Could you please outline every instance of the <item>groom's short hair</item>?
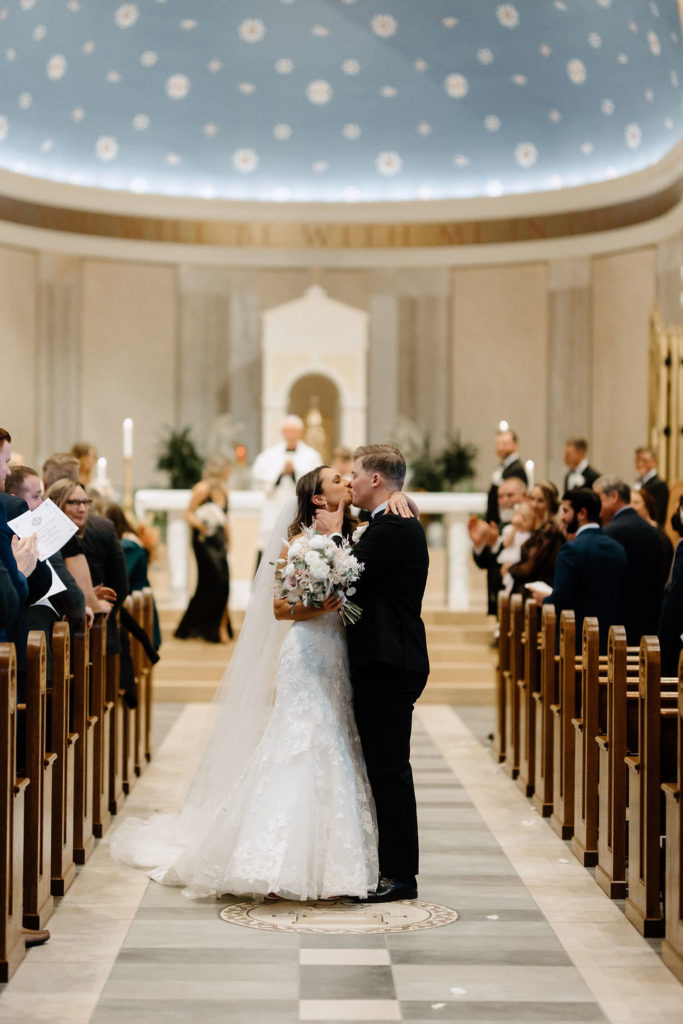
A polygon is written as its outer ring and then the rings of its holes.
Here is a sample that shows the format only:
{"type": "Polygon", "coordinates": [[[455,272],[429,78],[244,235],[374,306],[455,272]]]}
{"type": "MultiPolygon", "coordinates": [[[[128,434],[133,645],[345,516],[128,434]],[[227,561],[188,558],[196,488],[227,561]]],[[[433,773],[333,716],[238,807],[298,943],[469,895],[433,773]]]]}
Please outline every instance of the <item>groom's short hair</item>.
{"type": "Polygon", "coordinates": [[[402,487],[406,474],[406,462],[404,456],[396,447],[385,444],[359,446],[353,454],[354,461],[360,460],[362,468],[366,471],[377,473],[385,479],[397,484],[399,489],[402,487]]]}

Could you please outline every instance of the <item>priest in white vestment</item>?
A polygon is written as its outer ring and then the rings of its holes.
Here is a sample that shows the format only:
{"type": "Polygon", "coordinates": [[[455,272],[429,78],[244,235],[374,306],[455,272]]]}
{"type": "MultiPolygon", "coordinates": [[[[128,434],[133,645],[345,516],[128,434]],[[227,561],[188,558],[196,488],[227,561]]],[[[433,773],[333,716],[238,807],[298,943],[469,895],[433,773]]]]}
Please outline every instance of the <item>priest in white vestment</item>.
{"type": "Polygon", "coordinates": [[[300,417],[291,414],[284,421],[281,429],[283,440],[279,443],[264,450],[256,457],[252,469],[253,486],[266,492],[258,540],[258,559],[274,527],[280,511],[286,502],[295,492],[296,481],[304,474],[324,463],[320,452],[303,442],[304,424],[300,417]]]}

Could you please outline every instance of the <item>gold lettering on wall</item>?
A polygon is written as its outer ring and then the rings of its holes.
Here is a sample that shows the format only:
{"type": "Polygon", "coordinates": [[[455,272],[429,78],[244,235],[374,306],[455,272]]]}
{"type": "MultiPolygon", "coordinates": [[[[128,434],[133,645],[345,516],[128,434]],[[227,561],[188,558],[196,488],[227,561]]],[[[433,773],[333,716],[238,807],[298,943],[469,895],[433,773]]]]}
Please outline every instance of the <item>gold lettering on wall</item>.
{"type": "Polygon", "coordinates": [[[559,214],[469,221],[380,223],[331,222],[327,223],[196,220],[111,214],[39,204],[0,196],[0,221],[59,232],[104,238],[166,243],[243,248],[349,250],[399,249],[470,246],[560,238],[613,230],[646,222],[672,210],[683,197],[683,180],[652,196],[610,206],[559,214]]]}

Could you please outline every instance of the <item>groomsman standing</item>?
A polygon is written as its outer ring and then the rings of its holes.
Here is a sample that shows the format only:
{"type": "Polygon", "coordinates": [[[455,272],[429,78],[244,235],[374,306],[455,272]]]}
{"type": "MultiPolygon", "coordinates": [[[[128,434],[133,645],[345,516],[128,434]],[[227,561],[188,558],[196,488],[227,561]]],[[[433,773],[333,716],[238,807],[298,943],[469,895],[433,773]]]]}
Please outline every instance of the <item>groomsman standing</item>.
{"type": "Polygon", "coordinates": [[[638,447],[635,453],[635,466],[638,477],[634,485],[634,490],[645,490],[651,494],[655,503],[656,521],[661,525],[665,524],[667,513],[669,494],[668,484],[658,476],[658,463],[654,452],[648,447],[638,447]]]}
{"type": "Polygon", "coordinates": [[[568,439],[564,447],[564,461],[568,469],[564,479],[564,492],[577,488],[587,487],[592,488],[593,484],[600,474],[595,468],[589,465],[588,458],[588,445],[586,440],[582,438],[568,439]]]}
{"type": "Polygon", "coordinates": [[[528,481],[526,472],[518,454],[519,444],[517,434],[507,427],[497,432],[495,442],[495,451],[500,461],[492,475],[488,495],[486,521],[500,523],[498,499],[498,489],[503,480],[516,477],[523,481],[526,490],[528,481]]]}

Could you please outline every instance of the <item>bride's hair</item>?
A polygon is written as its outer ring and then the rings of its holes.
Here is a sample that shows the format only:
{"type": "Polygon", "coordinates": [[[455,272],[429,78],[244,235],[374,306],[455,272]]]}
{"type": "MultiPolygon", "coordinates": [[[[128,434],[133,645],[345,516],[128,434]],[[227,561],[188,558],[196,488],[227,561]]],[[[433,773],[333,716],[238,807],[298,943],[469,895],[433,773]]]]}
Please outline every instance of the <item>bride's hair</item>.
{"type": "MultiPolygon", "coordinates": [[[[304,475],[296,483],[296,495],[298,504],[295,518],[288,528],[288,540],[302,532],[303,528],[312,525],[315,519],[316,506],[313,502],[313,497],[322,493],[322,470],[330,467],[322,465],[304,475]]],[[[350,537],[358,522],[350,513],[348,504],[344,510],[342,533],[344,537],[350,537]]]]}

